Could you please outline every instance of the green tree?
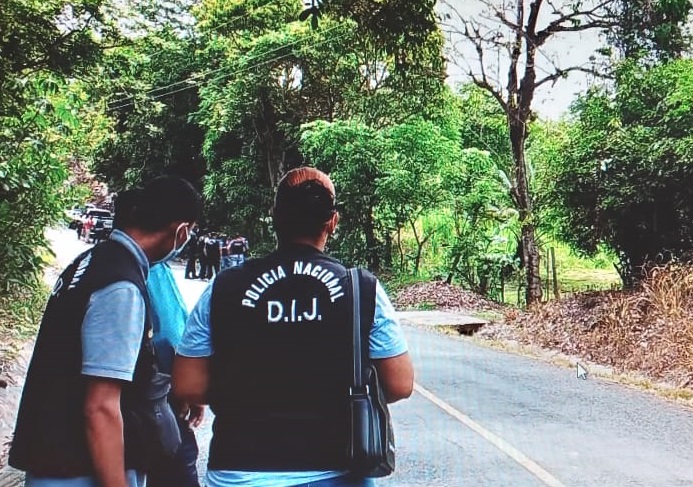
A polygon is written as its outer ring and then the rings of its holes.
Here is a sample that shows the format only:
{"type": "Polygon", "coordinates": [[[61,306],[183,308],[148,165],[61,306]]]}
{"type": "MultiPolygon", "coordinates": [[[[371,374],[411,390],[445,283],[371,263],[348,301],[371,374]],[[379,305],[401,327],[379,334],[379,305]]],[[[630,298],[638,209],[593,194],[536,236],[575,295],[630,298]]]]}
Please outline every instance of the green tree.
{"type": "MultiPolygon", "coordinates": [[[[80,108],[87,102],[82,86],[75,79],[96,61],[103,47],[113,41],[116,33],[99,9],[104,2],[88,0],[48,0],[44,1],[22,0],[9,0],[3,3],[0,18],[0,128],[0,229],[5,237],[0,247],[0,292],[7,292],[19,285],[34,285],[43,262],[41,256],[47,247],[43,234],[45,227],[58,219],[72,191],[63,184],[68,177],[67,162],[74,153],[79,155],[78,142],[85,143],[90,140],[88,125],[79,125],[80,108]]],[[[95,116],[94,128],[102,126],[95,116]]]]}
{"type": "Polygon", "coordinates": [[[666,261],[687,255],[693,245],[693,231],[690,223],[693,217],[693,143],[688,128],[693,121],[693,63],[688,60],[679,60],[650,69],[640,67],[635,63],[627,63],[619,68],[615,92],[595,89],[580,99],[575,106],[576,121],[572,129],[565,162],[556,187],[561,206],[566,209],[563,215],[563,230],[574,246],[588,253],[594,253],[600,243],[606,244],[620,256],[618,270],[625,284],[630,286],[639,279],[651,261],[666,261]]]}
{"type": "Polygon", "coordinates": [[[504,278],[518,266],[515,260],[518,224],[516,211],[512,209],[503,175],[492,153],[475,148],[464,148],[455,162],[450,161],[442,167],[441,174],[446,201],[439,210],[446,220],[445,225],[452,229],[448,237],[447,256],[447,282],[451,283],[454,277],[458,277],[466,287],[482,294],[500,298],[504,278]]]}
{"type": "MultiPolygon", "coordinates": [[[[256,2],[203,3],[197,13],[200,24],[208,28],[209,48],[221,54],[217,71],[200,89],[200,108],[193,118],[205,129],[204,152],[208,167],[206,194],[214,195],[214,222],[238,222],[250,234],[263,232],[274,188],[284,171],[305,163],[299,147],[302,126],[317,120],[334,121],[341,120],[362,123],[375,129],[397,125],[416,115],[429,119],[437,117],[436,103],[444,91],[442,80],[443,67],[440,53],[442,38],[435,30],[411,37],[383,37],[383,32],[376,33],[351,7],[341,10],[334,3],[325,12],[317,30],[298,20],[301,5],[283,0],[269,5],[256,2]],[[221,173],[231,166],[250,177],[256,186],[248,193],[236,186],[239,178],[221,173]]],[[[379,230],[374,227],[364,229],[366,251],[362,254],[375,266],[380,265],[383,240],[377,237],[379,230]]]]}
{"type": "Polygon", "coordinates": [[[389,267],[392,261],[392,245],[397,245],[400,272],[409,272],[409,264],[403,244],[403,231],[409,231],[414,237],[416,247],[411,263],[411,271],[415,276],[420,269],[424,247],[436,230],[436,226],[424,226],[424,217],[437,211],[443,199],[443,182],[440,169],[443,164],[453,164],[459,152],[457,141],[448,137],[442,129],[432,122],[415,119],[387,128],[373,128],[359,122],[341,121],[330,122],[318,121],[304,126],[301,147],[308,161],[329,173],[339,188],[340,212],[342,217],[334,249],[351,262],[364,262],[372,268],[389,267]]]}
{"type": "Polygon", "coordinates": [[[402,230],[407,226],[414,238],[416,247],[413,259],[413,275],[419,274],[424,247],[437,230],[436,226],[424,224],[425,216],[438,211],[447,196],[443,191],[445,176],[441,174],[441,168],[459,163],[459,145],[456,138],[450,138],[434,122],[419,120],[412,120],[388,129],[384,135],[388,155],[382,163],[383,177],[378,183],[377,189],[381,202],[381,212],[389,216],[391,226],[397,235],[397,242],[400,255],[400,270],[404,271],[405,255],[402,243],[402,230]]]}
{"type": "Polygon", "coordinates": [[[78,84],[65,85],[55,78],[46,75],[33,77],[25,87],[24,98],[34,100],[25,106],[19,115],[2,117],[3,129],[0,133],[0,229],[6,237],[0,245],[0,292],[6,292],[18,285],[33,285],[43,265],[43,251],[48,250],[44,236],[44,229],[58,220],[74,189],[66,184],[68,176],[68,160],[80,152],[79,144],[88,141],[88,132],[97,128],[81,125],[78,116],[80,107],[86,103],[84,92],[78,84]]]}
{"type": "Polygon", "coordinates": [[[152,31],[148,36],[131,40],[127,45],[110,51],[93,75],[92,93],[108,100],[104,111],[113,121],[113,134],[103,139],[91,158],[94,172],[116,191],[137,184],[162,174],[176,174],[200,185],[206,167],[202,154],[203,129],[189,119],[199,105],[198,89],[192,77],[204,64],[202,57],[196,54],[198,46],[194,39],[183,37],[171,26],[152,31]]]}
{"type": "Polygon", "coordinates": [[[637,59],[650,63],[678,58],[687,50],[690,44],[690,35],[686,26],[689,14],[692,6],[690,0],[622,0],[614,2],[612,16],[619,20],[608,32],[608,38],[623,58],[632,60],[637,59]]]}
{"type": "Polygon", "coordinates": [[[24,89],[28,77],[40,72],[51,72],[57,75],[71,75],[81,73],[97,59],[102,47],[114,34],[113,29],[109,27],[100,10],[104,2],[99,0],[6,0],[0,14],[0,91],[4,95],[0,99],[0,116],[15,116],[23,112],[25,104],[32,102],[25,97],[34,91],[24,89]],[[98,28],[101,34],[102,43],[97,42],[93,32],[98,28]]]}
{"type": "Polygon", "coordinates": [[[369,127],[362,123],[351,121],[337,121],[333,122],[317,121],[304,126],[301,142],[301,147],[308,161],[320,169],[329,173],[339,191],[338,197],[341,220],[335,240],[331,245],[331,249],[342,259],[353,264],[364,264],[373,269],[380,269],[383,260],[388,261],[391,256],[391,251],[386,244],[389,238],[388,228],[378,219],[378,208],[381,202],[377,187],[384,174],[381,162],[392,155],[388,153],[387,142],[382,131],[369,127]]]}

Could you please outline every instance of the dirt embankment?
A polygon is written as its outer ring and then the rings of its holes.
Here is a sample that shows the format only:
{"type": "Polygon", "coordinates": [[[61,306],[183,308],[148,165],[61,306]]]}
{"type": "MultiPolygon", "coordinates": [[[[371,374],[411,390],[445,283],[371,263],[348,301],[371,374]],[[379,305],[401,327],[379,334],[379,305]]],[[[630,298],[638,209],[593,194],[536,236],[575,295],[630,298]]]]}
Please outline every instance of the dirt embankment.
{"type": "Polygon", "coordinates": [[[677,387],[693,389],[693,265],[670,265],[653,269],[637,290],[594,292],[578,294],[537,306],[525,312],[514,307],[498,305],[466,291],[439,282],[422,284],[403,289],[394,300],[397,307],[404,308],[417,307],[417,302],[435,304],[437,308],[475,313],[492,311],[499,317],[476,334],[482,338],[516,341],[523,344],[536,346],[611,367],[617,372],[634,372],[650,379],[677,387]]]}
{"type": "Polygon", "coordinates": [[[505,308],[504,306],[477,294],[446,283],[442,281],[432,281],[434,282],[417,283],[401,289],[393,298],[393,304],[399,309],[405,310],[418,309],[436,309],[461,312],[502,312],[505,308]]]}

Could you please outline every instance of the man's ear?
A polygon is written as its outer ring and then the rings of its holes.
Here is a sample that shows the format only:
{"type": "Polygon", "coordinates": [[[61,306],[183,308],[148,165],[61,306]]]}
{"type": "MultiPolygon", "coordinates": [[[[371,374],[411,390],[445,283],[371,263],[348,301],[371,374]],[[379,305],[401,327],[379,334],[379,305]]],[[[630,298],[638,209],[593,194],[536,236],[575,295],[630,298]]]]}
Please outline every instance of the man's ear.
{"type": "Polygon", "coordinates": [[[333,235],[338,224],[340,217],[340,215],[336,210],[328,222],[328,228],[327,226],[328,233],[329,235],[333,235]]]}
{"type": "Polygon", "coordinates": [[[183,224],[188,223],[181,220],[179,221],[175,221],[170,223],[168,227],[163,230],[164,237],[167,241],[169,239],[171,234],[173,233],[173,238],[175,243],[177,243],[178,237],[180,234],[179,230],[183,224]]]}

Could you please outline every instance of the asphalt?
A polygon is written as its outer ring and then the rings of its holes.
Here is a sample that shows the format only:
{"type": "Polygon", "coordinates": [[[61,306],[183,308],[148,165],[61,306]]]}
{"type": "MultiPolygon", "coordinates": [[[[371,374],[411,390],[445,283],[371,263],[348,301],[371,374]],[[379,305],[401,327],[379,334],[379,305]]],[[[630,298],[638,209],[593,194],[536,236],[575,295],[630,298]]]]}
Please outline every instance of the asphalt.
{"type": "MultiPolygon", "coordinates": [[[[693,486],[693,452],[689,444],[693,429],[693,412],[643,392],[595,379],[578,380],[574,371],[531,359],[484,348],[462,339],[456,339],[415,328],[406,328],[419,384],[487,430],[521,452],[565,486],[693,486]]],[[[507,455],[458,422],[418,395],[394,408],[396,425],[400,434],[400,456],[402,467],[389,485],[478,485],[547,486],[507,455]],[[434,472],[429,482],[420,472],[434,472]]]]}
{"type": "MultiPolygon", "coordinates": [[[[434,332],[435,326],[475,321],[471,318],[432,311],[401,315],[415,368],[417,384],[468,419],[483,435],[417,392],[409,399],[392,405],[398,450],[396,474],[377,483],[383,486],[472,486],[555,487],[693,486],[693,450],[689,445],[693,432],[693,411],[641,391],[593,378],[579,380],[575,371],[537,360],[479,346],[467,339],[452,337],[434,332]]],[[[190,299],[204,288],[204,283],[180,280],[181,287],[190,299]]],[[[209,438],[211,421],[206,421],[198,433],[203,451],[209,438]]],[[[204,470],[204,450],[199,467],[204,470]]]]}
{"type": "MultiPolygon", "coordinates": [[[[542,361],[482,347],[466,339],[441,334],[421,323],[411,326],[405,321],[404,326],[416,372],[417,391],[411,398],[391,406],[395,426],[398,451],[396,474],[378,481],[378,485],[387,487],[428,486],[588,487],[653,486],[672,487],[693,485],[693,449],[689,446],[693,433],[693,411],[641,391],[593,378],[578,380],[574,370],[557,367],[542,361]]],[[[183,267],[175,267],[175,273],[186,302],[192,307],[207,283],[183,279],[183,267]]],[[[211,422],[209,416],[197,432],[201,450],[199,465],[203,473],[211,422]]],[[[66,242],[63,247],[74,249],[81,246],[66,242]]],[[[440,323],[440,318],[428,316],[428,322],[440,323]]],[[[59,239],[75,239],[74,232],[59,239]]]]}

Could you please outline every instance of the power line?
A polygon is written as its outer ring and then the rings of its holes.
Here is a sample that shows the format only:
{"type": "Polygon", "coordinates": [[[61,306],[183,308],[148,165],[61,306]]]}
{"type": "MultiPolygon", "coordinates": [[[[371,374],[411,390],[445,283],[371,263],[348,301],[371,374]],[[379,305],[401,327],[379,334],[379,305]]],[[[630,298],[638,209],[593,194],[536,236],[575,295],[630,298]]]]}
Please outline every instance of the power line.
{"type": "MultiPolygon", "coordinates": [[[[247,17],[272,3],[272,0],[269,0],[268,2],[253,8],[244,13],[231,18],[225,22],[203,31],[202,33],[207,33],[216,31],[240,19],[247,17]]],[[[179,81],[164,86],[151,89],[146,93],[150,94],[163,89],[169,88],[176,85],[187,82],[190,78],[179,81]]],[[[114,104],[121,103],[133,97],[131,96],[126,96],[119,99],[108,102],[110,104],[114,104]]],[[[187,42],[193,43],[194,37],[187,42]]],[[[221,67],[217,70],[223,69],[221,67]]],[[[161,53],[155,53],[158,55],[161,53]]]]}
{"type": "MultiPolygon", "coordinates": [[[[148,100],[154,100],[194,88],[199,87],[206,83],[219,81],[234,75],[268,64],[278,61],[291,56],[291,52],[265,61],[261,61],[255,64],[247,65],[236,70],[207,80],[201,80],[195,83],[190,83],[183,87],[163,93],[160,93],[153,96],[148,96],[148,100]]],[[[257,55],[244,61],[253,60],[294,45],[310,38],[305,37],[257,55]]],[[[117,106],[107,108],[108,111],[115,111],[135,104],[134,97],[127,97],[132,100],[117,106]]],[[[348,33],[344,33],[339,35],[328,38],[312,45],[317,46],[345,37],[348,33]]],[[[229,65],[224,67],[209,71],[202,76],[204,76],[230,68],[229,65]]],[[[191,81],[195,76],[179,82],[171,84],[170,87],[186,82],[191,81]]],[[[326,33],[340,26],[336,25],[324,32],[326,33]]],[[[158,91],[164,87],[155,90],[151,90],[145,94],[150,94],[154,91],[158,91]]]]}
{"type": "MultiPolygon", "coordinates": [[[[224,66],[201,73],[196,73],[189,77],[170,84],[152,89],[144,93],[145,96],[153,95],[157,92],[185,83],[190,83],[185,89],[199,85],[191,82],[199,78],[205,78],[211,74],[223,71],[229,68],[229,66],[224,66]]],[[[256,55],[246,60],[247,61],[253,60],[281,50],[306,40],[309,37],[305,37],[277,47],[256,55]]],[[[110,102],[115,104],[124,102],[128,100],[134,101],[135,94],[110,102]]],[[[336,25],[324,31],[325,34],[335,29],[341,25],[337,24],[336,25]]],[[[149,97],[152,99],[156,99],[162,96],[159,95],[149,97]]],[[[122,107],[120,106],[108,109],[116,109],[122,107]]],[[[126,106],[130,103],[127,103],[122,106],[126,106]]],[[[177,90],[174,92],[182,91],[182,90],[177,90]]]]}

